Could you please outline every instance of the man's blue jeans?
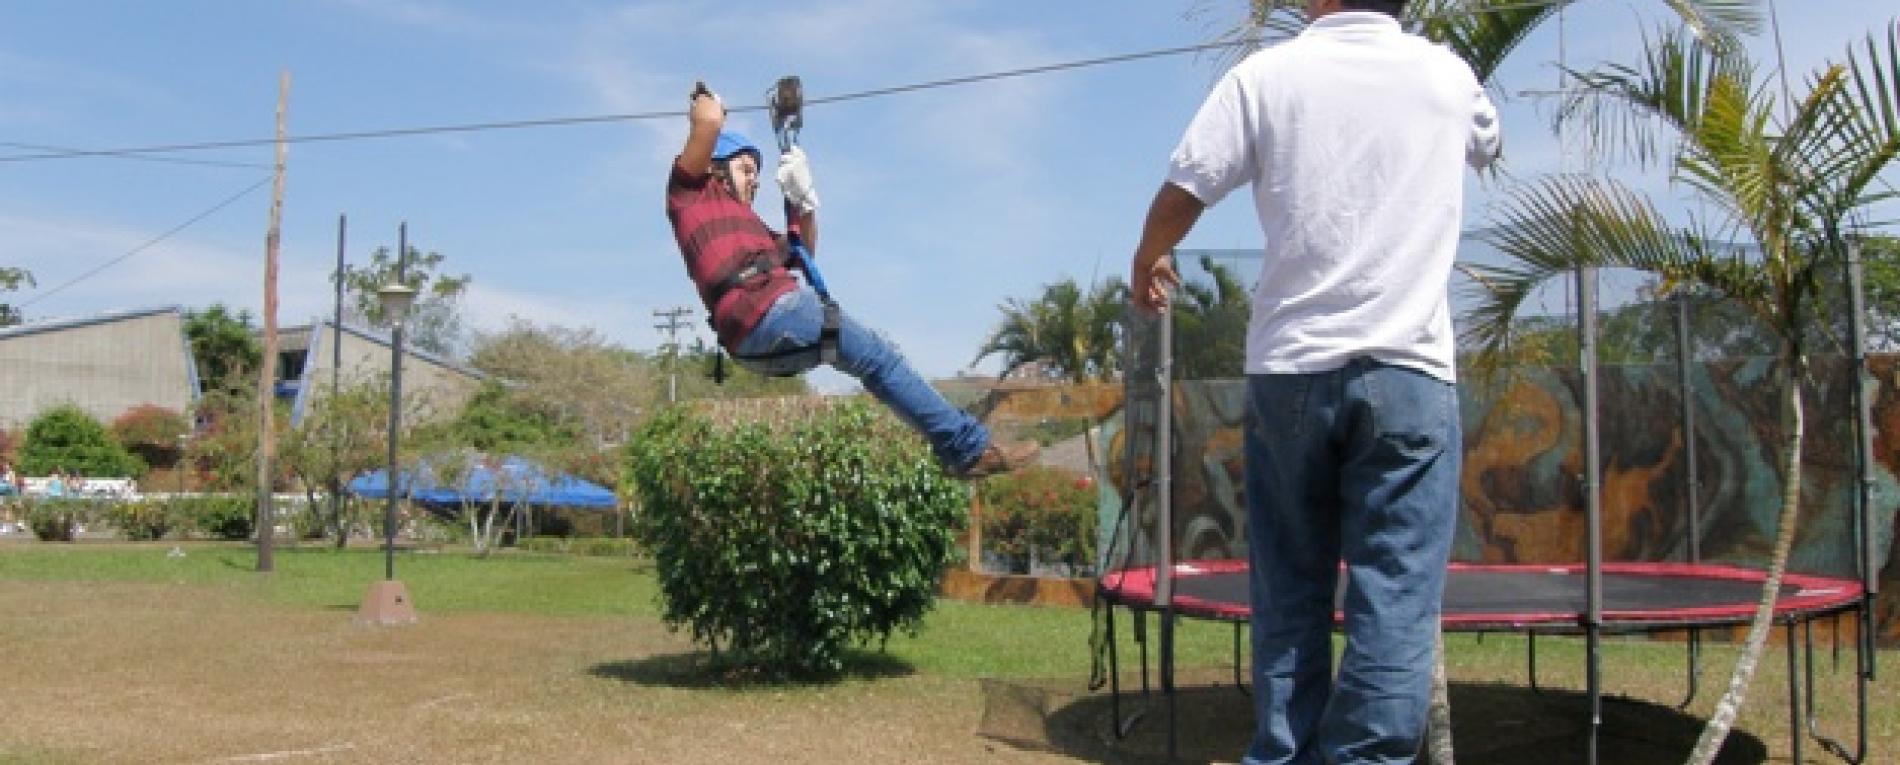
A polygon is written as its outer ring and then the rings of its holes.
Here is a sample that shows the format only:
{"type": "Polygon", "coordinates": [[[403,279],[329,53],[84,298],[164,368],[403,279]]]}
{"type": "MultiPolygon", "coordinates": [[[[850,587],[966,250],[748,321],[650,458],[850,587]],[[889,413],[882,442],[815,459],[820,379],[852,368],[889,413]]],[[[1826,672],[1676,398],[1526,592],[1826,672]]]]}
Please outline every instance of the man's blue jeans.
{"type": "MultiPolygon", "coordinates": [[[[940,463],[954,471],[967,467],[977,459],[989,444],[990,434],[980,421],[948,402],[917,373],[888,338],[869,329],[846,314],[841,317],[835,368],[859,380],[865,389],[926,438],[940,463]]],[[[823,302],[812,288],[803,284],[777,299],[758,325],[737,346],[734,359],[751,370],[768,375],[796,374],[818,365],[817,345],[823,324],[823,302]],[[794,354],[769,361],[750,361],[743,357],[771,355],[799,348],[811,348],[811,353],[794,354]]]]}
{"type": "Polygon", "coordinates": [[[1360,358],[1330,373],[1250,375],[1245,448],[1250,541],[1253,669],[1256,730],[1246,763],[1412,763],[1419,749],[1429,706],[1436,637],[1458,504],[1462,439],[1455,386],[1417,371],[1360,358]],[[1343,603],[1345,645],[1335,679],[1330,636],[1342,561],[1346,578],[1343,603]]]}

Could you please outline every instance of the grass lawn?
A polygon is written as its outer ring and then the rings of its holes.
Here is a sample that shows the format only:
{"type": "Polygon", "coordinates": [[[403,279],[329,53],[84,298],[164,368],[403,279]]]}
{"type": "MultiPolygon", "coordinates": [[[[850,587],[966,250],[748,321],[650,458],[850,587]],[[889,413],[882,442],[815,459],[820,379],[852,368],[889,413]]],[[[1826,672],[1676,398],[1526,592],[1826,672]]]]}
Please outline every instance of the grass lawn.
{"type": "MultiPolygon", "coordinates": [[[[174,558],[170,545],[0,543],[0,762],[682,762],[721,761],[1145,762],[1164,750],[1164,709],[1156,703],[1126,742],[1108,737],[1106,694],[1088,693],[1090,618],[1087,610],[973,605],[943,600],[917,636],[895,637],[885,651],[861,651],[848,677],[826,684],[723,685],[699,672],[696,647],[660,624],[650,564],[634,560],[514,554],[481,561],[462,551],[398,553],[397,569],[423,618],[418,625],[380,629],[354,626],[349,617],[384,563],[376,550],[282,549],[275,574],[257,575],[249,546],[191,542],[174,558]]],[[[1548,637],[1538,641],[1541,694],[1527,688],[1522,637],[1452,635],[1447,642],[1460,762],[1581,762],[1582,642],[1548,637]]],[[[1665,642],[1615,641],[1605,651],[1605,686],[1631,700],[1606,706],[1603,763],[1679,762],[1726,679],[1734,654],[1723,645],[1705,651],[1700,692],[1686,712],[1675,712],[1685,682],[1682,648],[1665,642]]],[[[1236,761],[1248,735],[1250,702],[1231,687],[1231,627],[1187,621],[1180,631],[1179,743],[1186,762],[1236,761]]],[[[1723,762],[1786,761],[1790,755],[1782,651],[1774,646],[1761,671],[1723,762]]],[[[1817,705],[1825,727],[1852,743],[1852,675],[1821,664],[1817,705]]],[[[1870,762],[1884,761],[1900,743],[1900,700],[1890,682],[1874,684],[1870,762]]],[[[1124,682],[1133,685],[1136,650],[1123,619],[1124,682]]],[[[1807,759],[1827,756],[1808,744],[1807,759]]]]}

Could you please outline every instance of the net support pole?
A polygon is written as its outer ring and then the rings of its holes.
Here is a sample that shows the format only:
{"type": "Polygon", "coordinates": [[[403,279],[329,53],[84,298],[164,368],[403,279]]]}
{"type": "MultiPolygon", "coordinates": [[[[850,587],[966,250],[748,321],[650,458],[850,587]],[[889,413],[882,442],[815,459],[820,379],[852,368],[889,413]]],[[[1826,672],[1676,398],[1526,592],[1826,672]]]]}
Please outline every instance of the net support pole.
{"type": "Polygon", "coordinates": [[[1700,546],[1699,472],[1695,423],[1695,399],[1692,376],[1694,346],[1691,321],[1692,305],[1690,294],[1686,291],[1677,292],[1675,300],[1677,305],[1678,373],[1681,426],[1686,465],[1684,493],[1688,521],[1686,553],[1690,564],[1701,563],[1700,546]]]}
{"type": "Polygon", "coordinates": [[[1157,397],[1155,444],[1155,505],[1157,509],[1157,562],[1155,582],[1156,605],[1161,617],[1161,633],[1160,680],[1168,708],[1168,761],[1175,761],[1177,753],[1174,672],[1174,614],[1172,603],[1174,551],[1172,501],[1172,431],[1173,313],[1169,312],[1160,323],[1155,373],[1157,397]]]}
{"type": "MultiPolygon", "coordinates": [[[[1858,239],[1850,238],[1846,244],[1847,275],[1850,314],[1849,320],[1852,349],[1853,403],[1855,407],[1857,478],[1855,517],[1859,539],[1859,571],[1867,606],[1871,606],[1878,593],[1877,553],[1872,522],[1873,492],[1875,484],[1872,403],[1874,382],[1868,365],[1865,314],[1864,271],[1858,239]]],[[[1870,672],[1873,643],[1870,631],[1862,630],[1870,672]]],[[[1871,608],[1862,608],[1863,628],[1870,625],[1871,608]]]]}
{"type": "Polygon", "coordinates": [[[1586,528],[1586,611],[1584,618],[1587,647],[1586,667],[1590,712],[1587,753],[1589,763],[1598,763],[1598,735],[1601,723],[1600,648],[1600,630],[1602,622],[1602,580],[1600,460],[1598,424],[1599,365],[1597,355],[1597,297],[1596,268],[1585,266],[1577,270],[1579,326],[1579,362],[1582,373],[1582,423],[1584,458],[1583,484],[1585,500],[1586,528]]]}

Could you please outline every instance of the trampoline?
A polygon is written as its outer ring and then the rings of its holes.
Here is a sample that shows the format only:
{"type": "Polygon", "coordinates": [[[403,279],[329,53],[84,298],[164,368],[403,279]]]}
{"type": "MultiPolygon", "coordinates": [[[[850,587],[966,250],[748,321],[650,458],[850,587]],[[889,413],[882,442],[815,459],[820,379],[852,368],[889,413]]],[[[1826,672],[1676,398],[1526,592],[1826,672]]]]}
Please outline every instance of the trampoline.
{"type": "MultiPolygon", "coordinates": [[[[1764,572],[1726,565],[1663,563],[1603,563],[1603,626],[1607,631],[1634,632],[1744,625],[1752,619],[1765,577],[1764,572]]],[[[1486,564],[1453,564],[1448,574],[1442,621],[1444,631],[1521,631],[1560,632],[1577,626],[1586,609],[1585,565],[1486,564]]],[[[1213,560],[1175,563],[1173,609],[1182,616],[1242,623],[1249,619],[1247,561],[1213,560]]],[[[1807,620],[1856,608],[1863,595],[1861,582],[1851,579],[1789,573],[1784,575],[1775,608],[1777,620],[1807,620]]],[[[1120,606],[1143,610],[1155,609],[1155,566],[1143,566],[1111,572],[1100,580],[1102,596],[1120,606]]]]}
{"type": "MultiPolygon", "coordinates": [[[[1239,445],[1246,403],[1244,381],[1203,360],[1210,339],[1203,326],[1188,338],[1197,355],[1176,359],[1172,315],[1130,311],[1124,320],[1124,402],[1106,451],[1117,455],[1121,470],[1104,476],[1115,495],[1104,503],[1090,689],[1109,686],[1115,738],[1124,737],[1146,710],[1124,719],[1115,611],[1126,608],[1140,657],[1140,691],[1149,694],[1149,616],[1159,616],[1158,678],[1166,709],[1169,758],[1176,754],[1174,627],[1183,618],[1232,624],[1234,687],[1249,692],[1243,670],[1244,626],[1250,621],[1248,564],[1244,557],[1246,516],[1241,483],[1239,445]]],[[[1696,695],[1701,630],[1750,626],[1767,580],[1766,571],[1704,560],[1700,544],[1705,533],[1695,437],[1674,440],[1683,450],[1684,534],[1680,544],[1656,546],[1687,560],[1616,562],[1604,561],[1602,463],[1598,438],[1597,364],[1585,363],[1578,395],[1581,530],[1584,560],[1552,564],[1450,564],[1440,624],[1444,632],[1525,634],[1530,686],[1537,691],[1537,641],[1540,636],[1578,636],[1585,646],[1586,762],[1598,763],[1603,636],[1686,632],[1688,706],[1696,695]]],[[[1872,606],[1879,560],[1868,492],[1873,483],[1870,415],[1865,395],[1854,398],[1854,465],[1861,482],[1850,502],[1856,577],[1786,572],[1779,583],[1770,623],[1785,630],[1791,754],[1799,762],[1806,739],[1850,764],[1866,762],[1868,686],[1874,674],[1872,606]],[[1855,745],[1824,736],[1815,724],[1814,621],[1851,615],[1854,625],[1855,745]]],[[[1688,300],[1678,301],[1678,400],[1692,402],[1688,300]]],[[[1595,360],[1593,296],[1580,285],[1581,356],[1595,360]]],[[[1693,405],[1680,407],[1679,433],[1699,433],[1693,405]]],[[[1854,368],[1865,374],[1864,354],[1857,351],[1854,368]]],[[[1837,662],[1842,631],[1833,630],[1837,662]]]]}

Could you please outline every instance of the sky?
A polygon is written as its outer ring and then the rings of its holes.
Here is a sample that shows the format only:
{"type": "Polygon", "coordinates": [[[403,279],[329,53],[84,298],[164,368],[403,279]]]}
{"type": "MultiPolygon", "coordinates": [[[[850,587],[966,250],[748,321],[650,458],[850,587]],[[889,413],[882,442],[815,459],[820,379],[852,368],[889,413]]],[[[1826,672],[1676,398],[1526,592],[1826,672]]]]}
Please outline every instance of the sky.
{"type": "MultiPolygon", "coordinates": [[[[758,106],[779,76],[800,75],[808,99],[1209,42],[1245,14],[1242,0],[809,0],[805,2],[333,0],[254,2],[92,0],[0,3],[0,265],[30,269],[39,287],[7,296],[34,321],[164,305],[261,310],[273,150],[269,145],[119,157],[7,160],[62,149],[117,149],[272,137],[280,75],[289,72],[288,131],[293,136],[683,110],[694,79],[704,79],[732,107],[758,106]]],[[[997,373],[999,358],[974,358],[1009,299],[1034,299],[1049,282],[1125,277],[1144,214],[1182,130],[1228,60],[1202,52],[811,106],[802,135],[822,201],[820,269],[845,310],[893,338],[926,377],[997,373]]],[[[347,260],[361,264],[406,221],[412,246],[446,255],[445,269],[474,277],[462,309],[471,330],[496,332],[515,320],[593,329],[621,345],[650,352],[666,340],[657,311],[689,305],[696,336],[711,339],[663,213],[664,178],[687,133],[684,116],[651,119],[290,145],[282,221],[279,325],[299,325],[330,313],[339,216],[348,215],[347,260]]],[[[1550,130],[1549,102],[1529,92],[1557,88],[1558,26],[1550,23],[1522,46],[1492,86],[1502,111],[1511,179],[1595,163],[1563,149],[1550,130]]],[[[1785,56],[1798,79],[1900,14],[1868,0],[1782,2],[1785,56]]],[[[1583,0],[1564,19],[1562,53],[1573,68],[1632,58],[1657,21],[1655,0],[1583,0]]],[[[1209,249],[1261,247],[1251,207],[1240,194],[1208,212],[1182,246],[1209,249]]],[[[1473,180],[1467,183],[1467,227],[1477,228],[1511,180],[1473,180]]],[[[770,149],[770,127],[762,111],[737,111],[729,124],[770,149]]],[[[1663,195],[1662,175],[1626,167],[1613,173],[1663,195]]],[[[810,378],[821,391],[850,390],[850,378],[823,370],[810,378]]],[[[767,185],[757,207],[777,226],[777,189],[767,185]]],[[[1749,45],[1771,67],[1774,41],[1764,33],[1749,45]]]]}

